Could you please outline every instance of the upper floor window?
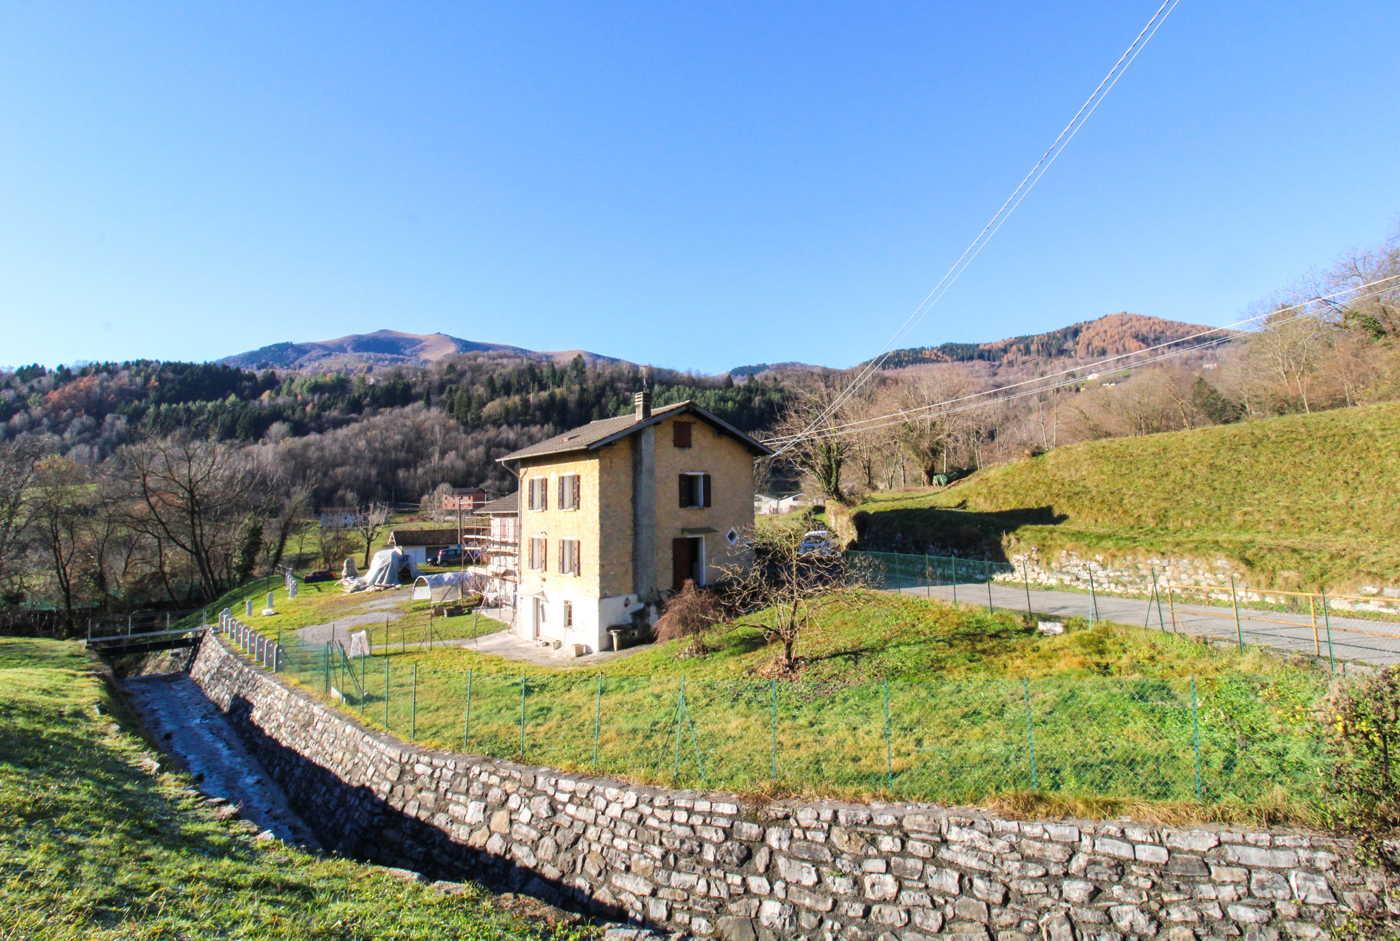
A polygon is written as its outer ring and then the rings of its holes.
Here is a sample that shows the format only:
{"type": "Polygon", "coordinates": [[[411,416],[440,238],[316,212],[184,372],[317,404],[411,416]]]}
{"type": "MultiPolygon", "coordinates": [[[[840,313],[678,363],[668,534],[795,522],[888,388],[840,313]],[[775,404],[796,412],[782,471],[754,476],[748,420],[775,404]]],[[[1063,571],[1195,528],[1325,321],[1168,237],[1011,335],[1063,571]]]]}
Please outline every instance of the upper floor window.
{"type": "Polygon", "coordinates": [[[543,571],[547,568],[547,540],[541,536],[529,538],[529,554],[528,558],[530,570],[543,571]]]}
{"type": "Polygon", "coordinates": [[[579,474],[566,474],[559,477],[558,509],[563,510],[577,510],[580,504],[581,492],[581,479],[579,474]]]}
{"type": "Polygon", "coordinates": [[[560,539],[559,572],[562,574],[576,576],[580,574],[580,563],[579,540],[570,538],[560,539]]]}
{"type": "Polygon", "coordinates": [[[673,445],[677,448],[688,448],[692,447],[692,434],[693,422],[675,421],[672,426],[673,428],[673,445]]]}
{"type": "Polygon", "coordinates": [[[530,511],[540,511],[547,510],[548,484],[548,479],[544,477],[535,477],[528,480],[528,501],[527,506],[530,511]]]}
{"type": "Polygon", "coordinates": [[[679,475],[679,507],[684,508],[702,508],[711,506],[711,475],[704,473],[692,472],[679,475]]]}

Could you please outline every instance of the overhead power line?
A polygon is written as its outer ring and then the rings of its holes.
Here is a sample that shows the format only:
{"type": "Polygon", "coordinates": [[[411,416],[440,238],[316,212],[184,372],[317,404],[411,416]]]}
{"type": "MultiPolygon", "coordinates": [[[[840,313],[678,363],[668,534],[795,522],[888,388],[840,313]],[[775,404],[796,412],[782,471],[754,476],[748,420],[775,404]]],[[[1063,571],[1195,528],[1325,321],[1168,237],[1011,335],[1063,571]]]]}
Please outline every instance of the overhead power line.
{"type": "MultiPolygon", "coordinates": [[[[1168,349],[1190,341],[1235,330],[1257,322],[1260,318],[1256,316],[1145,348],[999,387],[895,412],[840,424],[800,435],[779,436],[764,442],[770,446],[780,445],[779,454],[804,438],[823,438],[892,426],[927,411],[941,410],[949,414],[1056,389],[1083,381],[1076,374],[1110,368],[1121,361],[1160,351],[1168,351],[1144,360],[1127,364],[1131,368],[1137,368],[1234,339],[1230,337],[1219,337],[1190,347],[1168,349]],[[1006,395],[1007,391],[1060,378],[1069,377],[1064,381],[1006,395]]],[[[1267,316],[1302,310],[1314,304],[1352,294],[1352,301],[1380,295],[1387,288],[1365,291],[1400,279],[1398,274],[1269,311],[1267,316]]],[[[1307,313],[1299,313],[1275,325],[1301,320],[1307,313]]]]}
{"type": "Polygon", "coordinates": [[[926,316],[1021,203],[1133,62],[1173,10],[1180,0],[1165,0],[1162,4],[1052,143],[1007,199],[930,292],[873,359],[869,361],[855,379],[793,439],[799,440],[826,420],[881,368],[896,344],[926,316]]]}

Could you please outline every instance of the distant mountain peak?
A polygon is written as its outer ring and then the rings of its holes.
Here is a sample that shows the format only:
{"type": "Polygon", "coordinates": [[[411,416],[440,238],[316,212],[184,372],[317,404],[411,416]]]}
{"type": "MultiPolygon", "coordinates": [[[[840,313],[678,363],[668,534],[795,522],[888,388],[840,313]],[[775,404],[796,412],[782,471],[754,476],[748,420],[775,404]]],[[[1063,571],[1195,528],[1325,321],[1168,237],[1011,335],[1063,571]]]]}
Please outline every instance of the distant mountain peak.
{"type": "Polygon", "coordinates": [[[509,345],[466,340],[442,333],[416,334],[390,329],[381,329],[369,333],[353,334],[329,340],[301,342],[280,342],[224,358],[219,362],[247,369],[271,368],[320,371],[354,370],[366,366],[384,366],[436,362],[451,355],[476,352],[497,352],[548,359],[562,364],[581,354],[586,361],[616,362],[614,358],[579,350],[560,352],[540,352],[509,345]]]}

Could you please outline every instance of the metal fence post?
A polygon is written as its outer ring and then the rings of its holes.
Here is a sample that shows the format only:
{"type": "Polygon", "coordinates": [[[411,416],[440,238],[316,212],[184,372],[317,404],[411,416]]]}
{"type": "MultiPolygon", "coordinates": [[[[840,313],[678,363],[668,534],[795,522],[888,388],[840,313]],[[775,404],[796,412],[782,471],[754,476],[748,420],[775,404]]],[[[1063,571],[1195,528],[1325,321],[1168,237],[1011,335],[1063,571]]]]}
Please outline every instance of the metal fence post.
{"type": "Polygon", "coordinates": [[[523,760],[525,753],[525,728],[526,696],[527,682],[526,677],[522,672],[521,679],[521,702],[520,725],[520,754],[523,760]]]}
{"type": "Polygon", "coordinates": [[[324,664],[324,676],[325,694],[329,697],[330,689],[330,643],[323,644],[324,664]]]}
{"type": "Polygon", "coordinates": [[[777,682],[774,678],[771,682],[771,768],[772,778],[776,782],[778,775],[777,762],[777,682]]]}
{"type": "Polygon", "coordinates": [[[1173,586],[1168,585],[1169,601],[1169,608],[1174,632],[1178,631],[1175,615],[1174,602],[1174,591],[1173,586]]]}
{"type": "Polygon", "coordinates": [[[994,608],[992,594],[992,574],[990,562],[983,561],[983,571],[986,581],[988,600],[988,614],[994,614],[994,608]]]}
{"type": "Polygon", "coordinates": [[[1311,621],[1315,644],[1315,654],[1319,659],[1321,655],[1320,646],[1320,640],[1317,620],[1316,615],[1316,596],[1309,594],[1310,613],[1311,621]]]}
{"type": "Polygon", "coordinates": [[[385,665],[385,685],[384,708],[384,724],[387,731],[390,727],[389,711],[390,697],[390,661],[387,652],[384,659],[385,665]]]}
{"type": "Polygon", "coordinates": [[[885,733],[887,757],[887,781],[889,789],[893,794],[893,784],[891,742],[889,696],[889,682],[887,678],[884,682],[885,733]]]}
{"type": "Polygon", "coordinates": [[[926,599],[931,598],[931,593],[932,577],[929,557],[927,551],[925,553],[925,576],[924,576],[926,592],[926,599]]]}
{"type": "Polygon", "coordinates": [[[1026,711],[1026,721],[1032,784],[1033,790],[1039,790],[1038,778],[1034,748],[1033,729],[1028,677],[1023,677],[1023,686],[1026,711]]]}
{"type": "Polygon", "coordinates": [[[1195,773],[1196,795],[1198,800],[1203,800],[1203,790],[1201,774],[1201,766],[1199,732],[1196,676],[1193,672],[1191,679],[1193,738],[1193,744],[1195,756],[1195,773]]]}
{"type": "Polygon", "coordinates": [[[1025,591],[1027,607],[1027,614],[1029,617],[1032,613],[1031,601],[1029,593],[1028,576],[1028,569],[1026,561],[1024,559],[1022,564],[1023,572],[1023,584],[1025,591]]]}
{"type": "Polygon", "coordinates": [[[685,679],[683,674],[680,680],[680,685],[678,697],[676,727],[676,740],[674,764],[673,781],[679,783],[679,765],[682,729],[682,719],[684,708],[684,695],[685,679]]]}
{"type": "Polygon", "coordinates": [[[1328,601],[1325,589],[1322,592],[1323,609],[1326,631],[1328,639],[1329,653],[1329,662],[1331,673],[1336,673],[1332,632],[1330,626],[1330,617],[1328,601]]]}
{"type": "Polygon", "coordinates": [[[418,669],[418,665],[415,661],[413,665],[412,689],[410,742],[416,740],[416,692],[418,669]]]}
{"type": "Polygon", "coordinates": [[[1092,626],[1099,620],[1098,615],[1096,595],[1096,590],[1091,567],[1089,567],[1088,574],[1091,591],[1091,609],[1090,622],[1092,626]]]}
{"type": "Polygon", "coordinates": [[[1153,591],[1159,619],[1159,629],[1165,632],[1165,623],[1162,612],[1160,601],[1160,591],[1155,567],[1152,568],[1153,587],[1153,591]]]}
{"type": "Polygon", "coordinates": [[[594,744],[593,767],[596,772],[598,764],[600,732],[601,722],[601,702],[603,691],[603,676],[600,671],[598,678],[598,684],[597,697],[595,709],[595,737],[594,744]]]}
{"type": "Polygon", "coordinates": [[[957,605],[957,587],[958,583],[957,570],[957,557],[952,557],[952,576],[953,604],[955,608],[957,605]]]}
{"type": "Polygon", "coordinates": [[[1239,649],[1243,648],[1242,631],[1238,605],[1238,601],[1234,579],[1232,575],[1231,578],[1232,603],[1237,630],[1237,644],[1239,649]]]}
{"type": "Polygon", "coordinates": [[[470,713],[474,670],[469,669],[468,680],[467,698],[464,713],[464,735],[463,739],[464,751],[468,748],[469,735],[470,713]]]}

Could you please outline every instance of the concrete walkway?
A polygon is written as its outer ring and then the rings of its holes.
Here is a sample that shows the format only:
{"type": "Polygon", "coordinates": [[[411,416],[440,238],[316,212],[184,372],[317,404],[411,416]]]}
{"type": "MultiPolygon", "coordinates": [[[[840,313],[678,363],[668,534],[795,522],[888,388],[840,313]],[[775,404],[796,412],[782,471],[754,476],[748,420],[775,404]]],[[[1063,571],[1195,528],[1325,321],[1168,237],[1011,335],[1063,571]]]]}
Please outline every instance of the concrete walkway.
{"type": "Polygon", "coordinates": [[[564,651],[540,646],[517,637],[512,626],[513,612],[510,607],[478,609],[481,617],[497,623],[482,626],[483,633],[473,637],[416,642],[401,646],[397,644],[374,645],[373,650],[392,652],[396,650],[419,648],[462,648],[515,661],[560,668],[589,667],[635,654],[645,647],[636,646],[617,652],[605,651],[581,657],[566,656],[564,651]]]}
{"type": "MultiPolygon", "coordinates": [[[[1310,615],[1240,608],[1238,629],[1232,608],[1162,602],[1159,609],[1157,602],[1100,595],[1097,599],[1097,619],[1213,638],[1226,642],[1263,645],[1298,655],[1319,657],[1327,663],[1334,659],[1341,671],[1348,660],[1376,667],[1400,663],[1400,622],[1376,621],[1330,615],[1330,642],[1324,616],[1318,612],[1316,636],[1310,615]]],[[[900,593],[986,607],[989,601],[995,609],[1025,612],[1028,607],[1044,620],[1073,617],[1093,618],[1094,599],[1087,594],[1016,587],[1002,584],[970,583],[964,584],[900,589],[900,593]]]]}

